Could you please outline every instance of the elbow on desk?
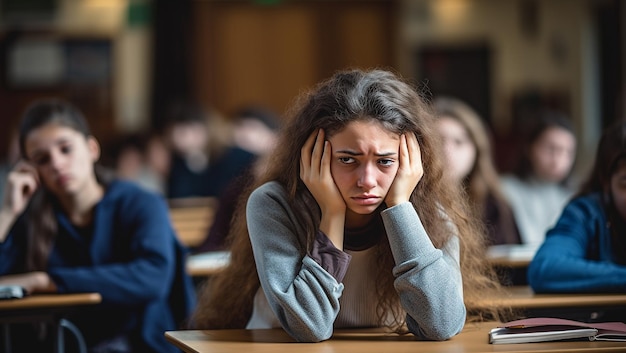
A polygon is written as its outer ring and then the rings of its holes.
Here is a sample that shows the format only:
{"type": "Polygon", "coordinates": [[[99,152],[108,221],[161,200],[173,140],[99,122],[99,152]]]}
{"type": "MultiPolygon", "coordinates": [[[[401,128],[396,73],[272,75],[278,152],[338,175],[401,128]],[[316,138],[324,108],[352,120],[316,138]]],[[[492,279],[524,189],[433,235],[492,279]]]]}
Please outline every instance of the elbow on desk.
{"type": "Polygon", "coordinates": [[[316,343],[321,342],[327,340],[331,338],[333,333],[333,325],[307,325],[303,323],[297,325],[292,325],[287,328],[287,326],[283,326],[289,335],[297,341],[301,343],[316,343]]]}
{"type": "Polygon", "coordinates": [[[549,265],[542,261],[533,260],[529,266],[527,272],[527,279],[529,285],[535,293],[547,293],[559,291],[560,283],[558,276],[554,276],[552,271],[548,269],[549,265]]]}
{"type": "Polygon", "coordinates": [[[450,339],[460,333],[465,325],[466,317],[466,312],[464,308],[462,315],[451,317],[447,320],[439,320],[435,323],[431,324],[428,328],[418,325],[416,321],[411,316],[407,315],[407,326],[412,333],[421,340],[436,341],[445,341],[450,339]]]}
{"type": "Polygon", "coordinates": [[[529,285],[535,293],[539,293],[545,291],[546,291],[546,286],[550,281],[546,279],[545,271],[542,271],[541,266],[536,262],[531,262],[527,270],[527,280],[529,285]]]}

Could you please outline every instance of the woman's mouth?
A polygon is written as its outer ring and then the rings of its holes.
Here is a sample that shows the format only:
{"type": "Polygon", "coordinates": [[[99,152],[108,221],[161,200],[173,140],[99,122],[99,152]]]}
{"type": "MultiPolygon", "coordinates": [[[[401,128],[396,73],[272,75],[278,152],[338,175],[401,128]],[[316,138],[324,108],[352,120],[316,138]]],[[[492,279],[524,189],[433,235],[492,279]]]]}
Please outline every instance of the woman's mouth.
{"type": "Polygon", "coordinates": [[[379,203],[380,199],[380,197],[373,195],[362,195],[358,196],[352,197],[352,201],[353,199],[357,204],[362,205],[374,205],[379,203]]]}

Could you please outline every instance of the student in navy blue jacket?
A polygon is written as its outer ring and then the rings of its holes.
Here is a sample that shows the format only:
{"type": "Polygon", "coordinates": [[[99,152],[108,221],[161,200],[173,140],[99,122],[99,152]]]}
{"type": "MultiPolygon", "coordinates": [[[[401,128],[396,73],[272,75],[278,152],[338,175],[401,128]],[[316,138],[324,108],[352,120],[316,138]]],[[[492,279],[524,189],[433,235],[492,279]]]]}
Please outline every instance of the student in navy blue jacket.
{"type": "Polygon", "coordinates": [[[529,283],[536,292],[626,292],[626,122],[621,122],[605,132],[599,142],[595,164],[588,179],[577,196],[567,205],[555,226],[547,232],[546,239],[530,264],[528,271],[529,283]]]}
{"type": "MultiPolygon", "coordinates": [[[[82,331],[91,352],[165,352],[178,351],[164,339],[164,331],[179,329],[195,306],[194,285],[185,272],[184,262],[186,251],[177,240],[169,220],[167,206],[162,198],[128,182],[104,180],[95,166],[101,150],[79,111],[67,102],[52,100],[35,102],[26,112],[19,129],[20,148],[23,160],[16,165],[9,176],[0,212],[0,284],[20,284],[28,293],[49,292],[67,293],[80,292],[100,292],[103,303],[69,318],[82,331]]],[[[13,343],[20,345],[18,334],[13,343]]]]}

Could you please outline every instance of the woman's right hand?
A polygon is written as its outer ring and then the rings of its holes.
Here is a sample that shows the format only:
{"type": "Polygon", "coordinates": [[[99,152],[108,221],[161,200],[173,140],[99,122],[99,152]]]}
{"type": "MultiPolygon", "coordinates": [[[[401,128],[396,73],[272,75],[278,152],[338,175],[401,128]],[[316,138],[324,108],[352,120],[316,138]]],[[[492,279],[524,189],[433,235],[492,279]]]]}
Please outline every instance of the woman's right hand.
{"type": "Polygon", "coordinates": [[[5,187],[4,195],[2,203],[2,211],[9,212],[14,217],[19,216],[25,209],[39,185],[39,179],[35,168],[26,162],[20,161],[9,174],[7,180],[5,187]]]}
{"type": "Polygon", "coordinates": [[[300,173],[300,177],[316,200],[323,213],[328,212],[345,212],[346,205],[332,177],[330,170],[330,163],[332,151],[329,142],[324,140],[324,131],[321,129],[316,132],[313,132],[307,140],[301,150],[300,173]]]}
{"type": "Polygon", "coordinates": [[[346,204],[337,187],[332,176],[330,168],[332,149],[330,142],[325,141],[324,131],[321,129],[311,134],[301,149],[300,172],[300,177],[317,202],[322,212],[322,217],[320,225],[320,230],[325,233],[337,248],[343,249],[343,230],[345,219],[346,204]]]}

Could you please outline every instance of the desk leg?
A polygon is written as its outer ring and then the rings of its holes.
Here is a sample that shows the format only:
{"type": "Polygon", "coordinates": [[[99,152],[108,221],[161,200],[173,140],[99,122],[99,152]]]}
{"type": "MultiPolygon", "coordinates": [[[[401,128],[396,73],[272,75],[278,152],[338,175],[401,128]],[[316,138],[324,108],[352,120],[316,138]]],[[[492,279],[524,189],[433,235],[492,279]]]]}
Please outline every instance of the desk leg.
{"type": "Polygon", "coordinates": [[[10,324],[6,323],[2,325],[3,329],[4,345],[4,352],[9,353],[11,352],[11,345],[10,328],[10,324]]]}
{"type": "Polygon", "coordinates": [[[55,348],[54,352],[57,353],[63,353],[65,352],[64,347],[64,329],[60,322],[58,322],[56,326],[56,330],[57,332],[56,337],[55,348]]]}
{"type": "MultiPolygon", "coordinates": [[[[60,319],[58,325],[58,338],[57,340],[63,344],[63,329],[66,329],[72,333],[76,339],[78,347],[80,353],[87,353],[87,347],[81,332],[73,323],[68,320],[64,319],[60,319]]],[[[62,345],[57,347],[60,348],[59,353],[63,352],[64,347],[62,345]]]]}

